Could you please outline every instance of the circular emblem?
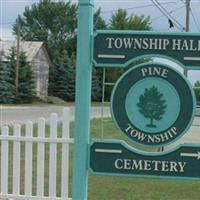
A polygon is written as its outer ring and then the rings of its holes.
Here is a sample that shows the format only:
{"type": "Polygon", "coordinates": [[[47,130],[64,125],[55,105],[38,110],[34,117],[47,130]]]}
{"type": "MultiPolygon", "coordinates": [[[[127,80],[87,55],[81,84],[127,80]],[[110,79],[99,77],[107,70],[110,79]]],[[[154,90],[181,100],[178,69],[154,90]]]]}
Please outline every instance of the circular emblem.
{"type": "Polygon", "coordinates": [[[111,103],[111,111],[113,119],[123,134],[133,141],[143,145],[156,146],[162,146],[168,144],[177,139],[188,130],[193,120],[195,112],[195,106],[196,104],[193,90],[189,83],[183,75],[169,66],[158,63],[150,63],[146,64],[142,64],[127,71],[119,80],[115,86],[112,94],[111,103]]]}

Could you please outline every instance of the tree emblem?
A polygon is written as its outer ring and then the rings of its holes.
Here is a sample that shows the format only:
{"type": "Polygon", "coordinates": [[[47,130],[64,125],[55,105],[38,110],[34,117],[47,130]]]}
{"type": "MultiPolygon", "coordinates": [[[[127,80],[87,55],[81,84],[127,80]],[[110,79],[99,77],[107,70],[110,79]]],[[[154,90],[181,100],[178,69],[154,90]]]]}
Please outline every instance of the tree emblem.
{"type": "Polygon", "coordinates": [[[158,91],[157,87],[153,86],[152,87],[148,89],[146,87],[144,94],[140,95],[139,99],[139,103],[137,105],[139,109],[139,111],[145,118],[149,118],[150,120],[150,124],[148,124],[145,126],[152,128],[156,128],[157,126],[153,124],[153,120],[161,120],[165,112],[166,106],[167,108],[166,102],[163,98],[163,94],[158,91]]]}

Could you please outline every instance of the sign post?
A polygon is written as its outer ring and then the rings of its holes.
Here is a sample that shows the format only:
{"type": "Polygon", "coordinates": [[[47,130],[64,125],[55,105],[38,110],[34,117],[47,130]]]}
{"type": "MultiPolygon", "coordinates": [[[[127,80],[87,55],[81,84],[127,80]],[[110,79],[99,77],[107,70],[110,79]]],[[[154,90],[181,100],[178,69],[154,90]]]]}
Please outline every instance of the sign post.
{"type": "MultiPolygon", "coordinates": [[[[88,182],[88,175],[89,167],[95,174],[114,175],[130,175],[142,177],[195,178],[200,179],[199,167],[200,151],[200,145],[196,146],[192,145],[184,145],[172,150],[171,152],[155,153],[145,153],[134,149],[121,141],[95,141],[90,144],[90,118],[91,96],[92,62],[101,67],[125,67],[132,63],[136,59],[152,57],[162,57],[173,61],[180,65],[186,69],[200,69],[200,34],[192,34],[141,32],[125,31],[97,31],[97,35],[93,36],[93,0],[79,0],[78,9],[78,41],[77,50],[75,122],[73,167],[72,200],[87,200],[88,182]]],[[[150,64],[144,64],[129,70],[124,74],[115,87],[112,97],[112,117],[119,129],[133,142],[148,146],[163,146],[177,139],[188,130],[193,120],[195,104],[194,95],[191,87],[183,77],[169,66],[158,63],[151,62],[150,64]]]]}
{"type": "Polygon", "coordinates": [[[77,53],[76,86],[76,95],[75,126],[75,132],[74,137],[75,141],[74,144],[73,167],[73,183],[72,200],[87,200],[88,166],[88,151],[89,139],[90,117],[91,88],[92,61],[92,44],[93,22],[93,0],[79,0],[78,15],[78,40],[77,53]]]}

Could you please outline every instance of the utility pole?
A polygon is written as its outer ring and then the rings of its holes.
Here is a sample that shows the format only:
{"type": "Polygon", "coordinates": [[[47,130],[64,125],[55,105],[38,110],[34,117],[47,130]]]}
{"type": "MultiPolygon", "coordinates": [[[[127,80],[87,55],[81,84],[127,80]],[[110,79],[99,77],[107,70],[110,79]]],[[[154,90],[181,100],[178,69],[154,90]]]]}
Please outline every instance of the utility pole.
{"type": "MultiPolygon", "coordinates": [[[[189,32],[190,18],[190,4],[191,0],[186,0],[185,4],[186,2],[186,14],[185,27],[185,31],[188,32],[189,32]]],[[[184,74],[187,78],[188,72],[188,70],[186,69],[184,69],[184,74]]]]}
{"type": "Polygon", "coordinates": [[[17,32],[17,47],[16,51],[17,49],[16,55],[17,59],[16,57],[16,72],[15,81],[16,93],[16,97],[18,94],[18,87],[19,83],[18,85],[19,79],[19,61],[20,47],[20,26],[18,23],[17,32]]]}
{"type": "Polygon", "coordinates": [[[186,0],[186,16],[185,27],[185,31],[188,32],[189,32],[189,28],[190,16],[190,4],[191,0],[186,0]]]}

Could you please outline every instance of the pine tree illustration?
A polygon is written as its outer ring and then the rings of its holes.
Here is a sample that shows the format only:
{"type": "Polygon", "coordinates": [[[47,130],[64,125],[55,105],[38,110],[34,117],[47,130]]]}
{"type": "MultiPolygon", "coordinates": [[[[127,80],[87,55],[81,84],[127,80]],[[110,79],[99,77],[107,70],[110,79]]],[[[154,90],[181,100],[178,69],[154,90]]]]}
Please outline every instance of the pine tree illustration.
{"type": "Polygon", "coordinates": [[[153,124],[154,120],[158,120],[158,121],[162,119],[165,112],[166,106],[167,108],[166,102],[163,98],[163,94],[158,91],[157,87],[153,86],[149,89],[145,88],[144,94],[140,95],[139,99],[139,103],[137,105],[139,109],[139,111],[145,118],[149,118],[150,119],[150,123],[145,126],[152,128],[158,127],[157,126],[153,124]]]}

